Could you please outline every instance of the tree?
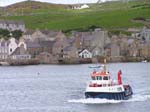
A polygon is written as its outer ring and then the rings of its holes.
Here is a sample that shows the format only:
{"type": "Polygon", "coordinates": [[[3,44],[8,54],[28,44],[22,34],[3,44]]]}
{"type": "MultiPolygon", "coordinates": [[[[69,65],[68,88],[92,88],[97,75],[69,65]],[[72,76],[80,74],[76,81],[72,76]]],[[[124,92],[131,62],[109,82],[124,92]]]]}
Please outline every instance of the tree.
{"type": "Polygon", "coordinates": [[[19,30],[16,30],[11,32],[13,37],[18,40],[19,40],[19,39],[22,35],[23,32],[19,30]]]}
{"type": "Polygon", "coordinates": [[[1,37],[6,38],[6,39],[10,37],[10,32],[6,29],[0,29],[0,33],[1,37]]]}

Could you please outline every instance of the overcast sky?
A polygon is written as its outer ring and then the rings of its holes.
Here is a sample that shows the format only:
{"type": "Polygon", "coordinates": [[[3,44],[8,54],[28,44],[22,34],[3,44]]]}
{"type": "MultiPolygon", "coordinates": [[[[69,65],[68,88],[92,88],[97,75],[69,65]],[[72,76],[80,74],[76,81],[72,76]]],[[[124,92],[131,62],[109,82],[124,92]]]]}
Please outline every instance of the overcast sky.
{"type": "MultiPolygon", "coordinates": [[[[94,3],[98,1],[99,0],[33,0],[36,1],[46,2],[53,3],[58,3],[59,5],[59,3],[63,4],[67,4],[78,3],[94,3]]],[[[24,0],[0,0],[0,6],[4,6],[12,4],[17,2],[26,1],[24,0]]],[[[104,1],[106,0],[102,0],[100,1],[104,1]]]]}

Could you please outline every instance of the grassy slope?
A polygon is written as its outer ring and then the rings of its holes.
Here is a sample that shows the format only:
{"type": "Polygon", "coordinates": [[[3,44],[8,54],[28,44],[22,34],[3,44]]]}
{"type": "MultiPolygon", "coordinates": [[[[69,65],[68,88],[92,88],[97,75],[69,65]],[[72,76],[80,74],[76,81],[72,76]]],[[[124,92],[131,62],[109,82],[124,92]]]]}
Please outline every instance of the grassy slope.
{"type": "MultiPolygon", "coordinates": [[[[133,6],[141,4],[144,4],[144,2],[139,0],[140,1],[126,3],[120,2],[109,2],[102,4],[90,4],[91,8],[89,9],[80,10],[76,10],[66,9],[70,6],[60,5],[55,5],[43,3],[36,2],[36,4],[29,2],[31,3],[25,3],[13,6],[8,8],[7,11],[8,12],[14,13],[21,14],[22,11],[24,12],[24,16],[21,15],[17,16],[1,16],[0,18],[2,19],[21,20],[25,21],[26,25],[27,28],[34,29],[38,28],[41,29],[51,29],[64,30],[81,28],[85,28],[90,26],[93,25],[99,26],[107,29],[118,28],[138,27],[142,27],[144,25],[140,23],[133,23],[131,20],[136,17],[143,17],[147,19],[150,19],[150,7],[145,8],[141,7],[135,8],[130,8],[133,6]],[[35,9],[34,10],[32,6],[37,6],[41,8],[35,9]],[[20,10],[21,6],[22,8],[23,6],[21,13],[20,10]],[[19,8],[17,7],[20,6],[19,8]]],[[[145,3],[148,4],[148,3],[149,2],[145,3]]]]}

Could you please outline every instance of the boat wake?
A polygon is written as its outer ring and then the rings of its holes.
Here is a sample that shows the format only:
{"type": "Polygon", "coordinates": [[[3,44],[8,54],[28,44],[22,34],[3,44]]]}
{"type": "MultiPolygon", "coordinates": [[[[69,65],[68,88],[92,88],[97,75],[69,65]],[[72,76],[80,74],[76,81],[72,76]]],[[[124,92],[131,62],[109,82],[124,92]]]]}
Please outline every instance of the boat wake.
{"type": "Polygon", "coordinates": [[[99,104],[112,103],[120,103],[121,101],[114,100],[100,99],[97,98],[96,100],[96,98],[92,99],[93,98],[90,98],[86,99],[79,99],[75,100],[75,99],[67,101],[73,103],[77,103],[90,104],[99,104]]]}
{"type": "Polygon", "coordinates": [[[76,99],[68,100],[68,102],[72,103],[76,103],[91,104],[109,104],[107,103],[112,104],[113,104],[125,102],[140,102],[150,100],[150,95],[133,95],[131,99],[127,100],[114,100],[102,99],[96,98],[92,99],[94,98],[82,99],[76,99]]]}

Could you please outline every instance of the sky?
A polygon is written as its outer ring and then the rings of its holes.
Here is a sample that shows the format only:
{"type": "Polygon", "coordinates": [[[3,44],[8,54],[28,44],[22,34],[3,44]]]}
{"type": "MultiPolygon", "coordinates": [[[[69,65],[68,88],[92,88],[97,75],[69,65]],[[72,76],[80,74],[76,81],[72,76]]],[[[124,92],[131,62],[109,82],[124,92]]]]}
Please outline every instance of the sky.
{"type": "MultiPolygon", "coordinates": [[[[63,4],[67,4],[80,3],[95,3],[99,0],[33,0],[36,1],[47,2],[52,3],[63,4]]],[[[26,1],[24,0],[0,0],[0,6],[6,6],[17,2],[26,1]]],[[[102,0],[100,1],[104,1],[106,0],[102,0]]]]}

